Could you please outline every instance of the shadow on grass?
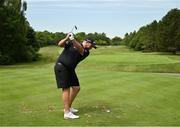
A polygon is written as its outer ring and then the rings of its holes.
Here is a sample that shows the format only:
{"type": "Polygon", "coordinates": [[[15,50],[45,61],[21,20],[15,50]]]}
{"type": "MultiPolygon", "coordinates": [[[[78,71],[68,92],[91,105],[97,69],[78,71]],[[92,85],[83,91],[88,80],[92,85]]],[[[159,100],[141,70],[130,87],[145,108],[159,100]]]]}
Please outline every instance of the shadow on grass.
{"type": "Polygon", "coordinates": [[[79,109],[81,113],[86,115],[87,113],[87,116],[90,112],[90,114],[103,113],[103,112],[106,113],[110,113],[111,111],[110,107],[106,104],[102,104],[98,105],[99,104],[93,104],[95,105],[90,105],[86,106],[88,105],[81,107],[79,107],[79,109]]]}
{"type": "Polygon", "coordinates": [[[143,52],[141,53],[146,54],[153,55],[151,54],[156,55],[165,55],[176,56],[180,56],[180,52],[176,52],[176,54],[174,54],[171,52],[143,52]]]}

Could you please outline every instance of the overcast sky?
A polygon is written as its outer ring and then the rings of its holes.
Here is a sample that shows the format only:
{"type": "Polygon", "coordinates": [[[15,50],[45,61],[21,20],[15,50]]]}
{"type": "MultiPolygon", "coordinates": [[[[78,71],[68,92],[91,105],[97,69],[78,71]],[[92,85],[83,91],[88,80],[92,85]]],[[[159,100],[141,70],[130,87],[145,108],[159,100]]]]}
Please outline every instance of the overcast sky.
{"type": "Polygon", "coordinates": [[[28,8],[26,14],[26,16],[31,25],[35,30],[42,31],[47,30],[53,32],[69,32],[75,24],[78,28],[78,32],[82,31],[87,33],[94,32],[98,32],[100,33],[105,32],[108,37],[120,36],[123,37],[126,32],[131,32],[140,28],[140,27],[150,23],[154,20],[160,20],[170,9],[175,8],[180,8],[180,0],[26,0],[28,4],[28,8]]]}

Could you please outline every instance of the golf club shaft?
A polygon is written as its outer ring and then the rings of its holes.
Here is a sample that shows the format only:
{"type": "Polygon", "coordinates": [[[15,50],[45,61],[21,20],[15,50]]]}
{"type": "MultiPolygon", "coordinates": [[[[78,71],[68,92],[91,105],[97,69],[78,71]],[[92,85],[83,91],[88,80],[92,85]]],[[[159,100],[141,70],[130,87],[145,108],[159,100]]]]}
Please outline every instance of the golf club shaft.
{"type": "Polygon", "coordinates": [[[77,29],[77,28],[75,24],[70,32],[73,33],[75,27],[76,31],[77,29]]]}

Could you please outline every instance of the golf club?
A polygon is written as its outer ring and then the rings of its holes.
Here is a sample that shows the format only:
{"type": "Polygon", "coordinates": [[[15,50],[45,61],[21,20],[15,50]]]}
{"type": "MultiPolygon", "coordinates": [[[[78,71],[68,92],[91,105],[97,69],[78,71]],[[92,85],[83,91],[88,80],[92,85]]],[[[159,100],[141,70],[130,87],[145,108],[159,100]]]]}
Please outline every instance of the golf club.
{"type": "Polygon", "coordinates": [[[77,30],[77,26],[75,24],[70,32],[70,37],[73,37],[74,38],[73,34],[74,35],[73,31],[75,30],[73,29],[77,30]]]}
{"type": "Polygon", "coordinates": [[[74,29],[77,30],[77,26],[75,24],[70,32],[71,33],[73,33],[74,29]]]}

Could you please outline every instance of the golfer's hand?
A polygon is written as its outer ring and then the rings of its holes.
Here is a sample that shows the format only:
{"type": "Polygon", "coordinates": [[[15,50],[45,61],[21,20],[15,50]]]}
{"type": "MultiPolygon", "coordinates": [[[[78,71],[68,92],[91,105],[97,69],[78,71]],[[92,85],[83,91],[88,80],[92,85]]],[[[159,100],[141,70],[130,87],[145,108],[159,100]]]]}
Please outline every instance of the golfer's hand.
{"type": "Polygon", "coordinates": [[[67,35],[69,39],[69,40],[73,41],[74,40],[74,36],[73,33],[68,33],[68,35],[67,35]]]}
{"type": "Polygon", "coordinates": [[[69,40],[74,40],[74,36],[73,33],[68,33],[66,37],[63,39],[59,41],[58,45],[62,47],[64,47],[67,42],[69,42],[69,40]]]}

